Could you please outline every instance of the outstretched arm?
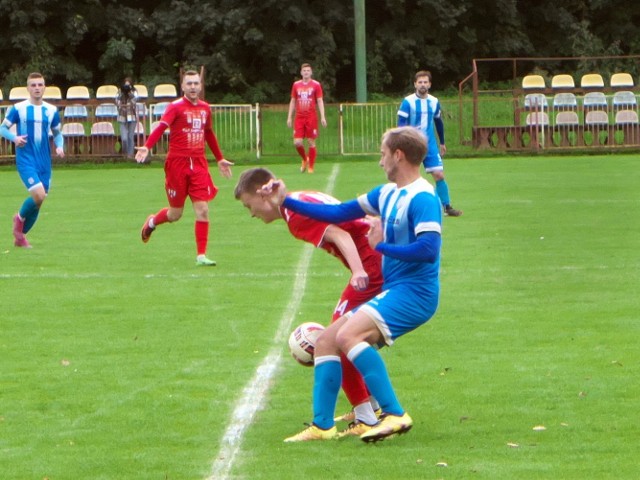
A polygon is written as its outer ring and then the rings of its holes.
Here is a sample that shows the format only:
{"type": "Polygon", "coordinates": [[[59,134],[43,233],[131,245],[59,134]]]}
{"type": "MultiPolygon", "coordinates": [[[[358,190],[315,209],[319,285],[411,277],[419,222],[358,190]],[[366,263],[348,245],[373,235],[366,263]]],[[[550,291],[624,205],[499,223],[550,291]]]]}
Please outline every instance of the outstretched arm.
{"type": "Polygon", "coordinates": [[[282,206],[301,214],[325,222],[335,224],[365,217],[366,214],[356,199],[340,204],[322,204],[310,203],[297,200],[287,196],[283,201],[282,206]]]}

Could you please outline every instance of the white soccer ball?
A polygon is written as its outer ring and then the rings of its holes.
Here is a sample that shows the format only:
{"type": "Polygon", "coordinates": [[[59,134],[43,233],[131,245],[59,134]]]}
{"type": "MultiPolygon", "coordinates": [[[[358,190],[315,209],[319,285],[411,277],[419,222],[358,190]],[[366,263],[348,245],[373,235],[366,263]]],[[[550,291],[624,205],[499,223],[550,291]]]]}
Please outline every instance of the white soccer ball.
{"type": "Polygon", "coordinates": [[[313,366],[314,362],[314,357],[315,345],[318,338],[325,329],[323,325],[313,322],[305,322],[298,326],[291,334],[288,341],[291,354],[297,362],[304,366],[313,366]]]}

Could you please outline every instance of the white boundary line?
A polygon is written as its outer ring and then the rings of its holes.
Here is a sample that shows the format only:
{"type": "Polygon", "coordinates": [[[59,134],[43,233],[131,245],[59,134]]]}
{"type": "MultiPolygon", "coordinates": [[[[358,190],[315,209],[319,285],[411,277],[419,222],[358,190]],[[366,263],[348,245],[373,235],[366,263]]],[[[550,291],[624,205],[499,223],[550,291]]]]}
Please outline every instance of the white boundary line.
{"type": "MultiPolygon", "coordinates": [[[[212,464],[211,474],[206,480],[225,480],[229,478],[229,474],[242,444],[244,433],[252,423],[257,412],[262,409],[268,393],[271,382],[277,371],[282,357],[282,344],[289,334],[291,326],[303,297],[306,286],[307,273],[314,247],[306,244],[296,269],[294,288],[286,309],[281,319],[269,352],[258,367],[254,376],[243,389],[241,397],[236,404],[224,434],[220,442],[220,449],[212,464]]],[[[331,194],[340,169],[339,164],[334,164],[325,192],[331,194]]]]}

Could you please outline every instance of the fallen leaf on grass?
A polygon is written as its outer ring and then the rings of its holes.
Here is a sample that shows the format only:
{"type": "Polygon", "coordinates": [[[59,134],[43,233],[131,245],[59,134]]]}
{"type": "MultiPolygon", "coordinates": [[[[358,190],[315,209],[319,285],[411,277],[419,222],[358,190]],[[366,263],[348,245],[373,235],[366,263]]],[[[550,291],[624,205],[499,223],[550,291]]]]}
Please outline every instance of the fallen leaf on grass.
{"type": "Polygon", "coordinates": [[[435,464],[437,465],[435,466],[440,467],[448,467],[448,464],[445,462],[439,462],[435,464]]]}
{"type": "Polygon", "coordinates": [[[546,427],[542,425],[537,425],[539,426],[534,426],[533,429],[535,431],[542,431],[546,430],[546,427]]]}
{"type": "Polygon", "coordinates": [[[507,445],[508,447],[513,448],[519,448],[519,444],[510,442],[508,442],[507,445]]]}
{"type": "Polygon", "coordinates": [[[62,366],[66,366],[65,367],[70,365],[72,363],[68,360],[64,359],[62,359],[60,363],[61,363],[62,366]]]}

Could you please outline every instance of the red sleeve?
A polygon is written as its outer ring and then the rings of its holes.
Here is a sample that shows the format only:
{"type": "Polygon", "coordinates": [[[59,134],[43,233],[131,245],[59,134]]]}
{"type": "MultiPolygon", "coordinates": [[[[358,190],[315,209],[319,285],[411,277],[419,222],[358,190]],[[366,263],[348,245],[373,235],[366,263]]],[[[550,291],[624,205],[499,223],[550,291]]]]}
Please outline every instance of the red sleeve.
{"type": "Polygon", "coordinates": [[[316,99],[324,98],[323,97],[323,90],[321,84],[318,82],[317,81],[316,88],[316,99]]]}
{"type": "Polygon", "coordinates": [[[145,147],[146,147],[150,150],[161,137],[164,132],[169,126],[162,120],[157,126],[151,133],[147,139],[145,143],[145,147]]]}
{"type": "Polygon", "coordinates": [[[315,220],[299,214],[287,209],[283,209],[283,217],[292,235],[296,238],[310,243],[317,247],[321,247],[326,229],[328,228],[329,224],[315,220]]]}
{"type": "Polygon", "coordinates": [[[209,147],[213,153],[215,157],[218,162],[224,159],[224,157],[218,143],[216,136],[211,128],[207,128],[205,131],[205,139],[209,147]]]}

